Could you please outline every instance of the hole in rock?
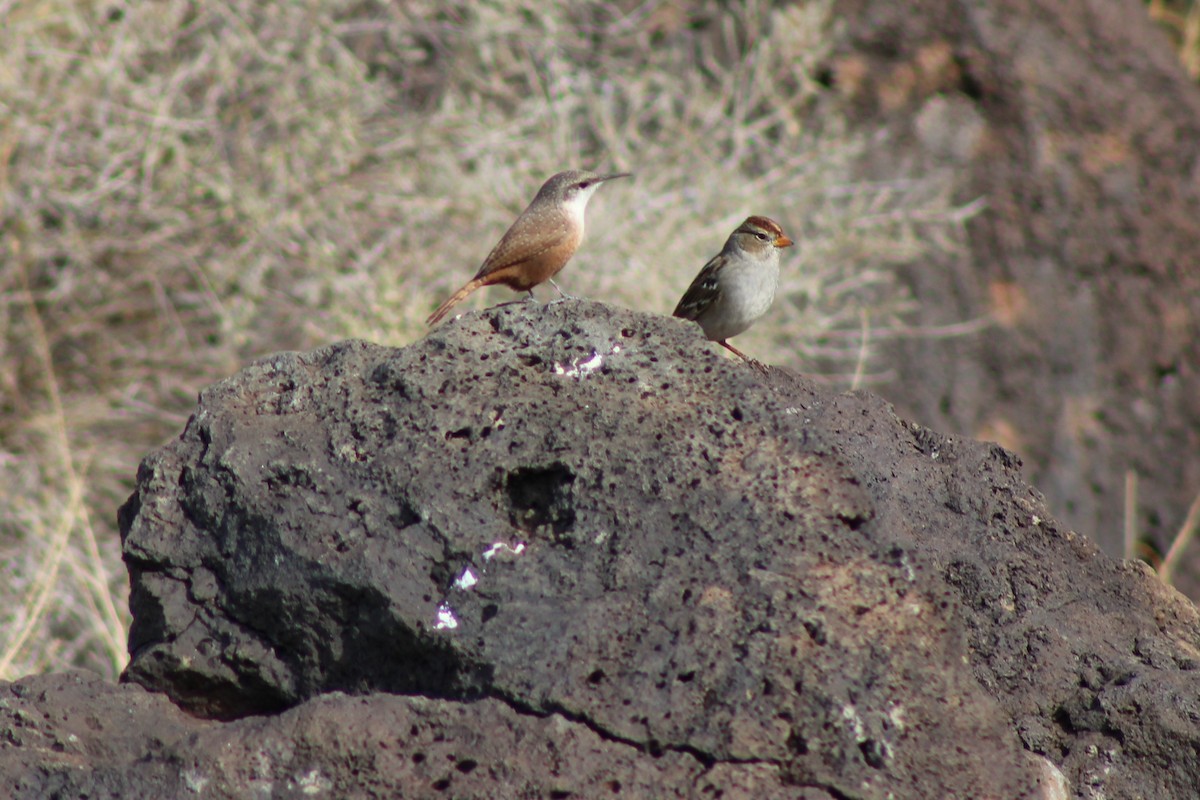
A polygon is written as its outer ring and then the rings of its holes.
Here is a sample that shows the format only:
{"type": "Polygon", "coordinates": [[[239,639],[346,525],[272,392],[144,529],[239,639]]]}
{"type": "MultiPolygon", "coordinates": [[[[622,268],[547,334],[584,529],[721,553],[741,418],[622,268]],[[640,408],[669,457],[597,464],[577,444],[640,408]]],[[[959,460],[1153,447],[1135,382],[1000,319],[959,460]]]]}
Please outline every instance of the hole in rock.
{"type": "Polygon", "coordinates": [[[576,477],[571,469],[561,463],[555,463],[546,467],[523,467],[509,473],[505,481],[506,492],[508,497],[511,523],[517,529],[528,533],[548,526],[556,534],[568,533],[574,526],[576,518],[574,507],[573,486],[576,477]]]}

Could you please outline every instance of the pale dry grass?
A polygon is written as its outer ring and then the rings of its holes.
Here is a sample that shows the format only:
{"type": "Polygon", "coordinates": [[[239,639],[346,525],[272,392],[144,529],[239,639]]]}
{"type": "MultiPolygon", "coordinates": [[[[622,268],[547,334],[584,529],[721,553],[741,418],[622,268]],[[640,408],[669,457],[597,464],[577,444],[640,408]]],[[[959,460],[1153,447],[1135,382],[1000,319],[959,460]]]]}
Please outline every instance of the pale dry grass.
{"type": "Polygon", "coordinates": [[[1169,35],[1175,47],[1181,63],[1189,76],[1194,79],[1200,79],[1200,0],[1147,0],[1147,9],[1151,19],[1155,20],[1169,35]]]}
{"type": "MultiPolygon", "coordinates": [[[[884,184],[863,184],[853,177],[862,154],[887,143],[853,138],[824,108],[811,74],[838,32],[825,1],[776,7],[760,0],[724,4],[554,3],[512,0],[483,4],[336,2],[161,2],[123,6],[52,0],[0,4],[0,355],[0,546],[6,570],[0,586],[0,678],[75,665],[115,675],[124,664],[125,586],[114,513],[130,490],[138,459],[180,429],[199,389],[262,354],[355,336],[400,346],[424,335],[423,317],[468,276],[548,174],[567,167],[631,169],[637,177],[605,186],[589,206],[589,238],[560,281],[572,294],[667,314],[696,272],[748,213],[772,215],[802,244],[785,258],[784,297],[737,345],[761,359],[797,366],[845,386],[888,377],[871,344],[896,335],[956,335],[973,328],[915,332],[904,325],[911,302],[895,281],[893,268],[959,248],[963,220],[980,207],[954,208],[949,175],[908,175],[884,184]]],[[[490,289],[463,305],[476,308],[513,295],[490,289]]]]}
{"type": "Polygon", "coordinates": [[[1200,493],[1192,500],[1181,526],[1172,538],[1165,553],[1148,540],[1142,538],[1138,529],[1138,489],[1139,479],[1136,471],[1128,470],[1125,474],[1124,499],[1123,558],[1142,560],[1150,564],[1164,583],[1173,584],[1176,572],[1200,528],[1200,493]]]}

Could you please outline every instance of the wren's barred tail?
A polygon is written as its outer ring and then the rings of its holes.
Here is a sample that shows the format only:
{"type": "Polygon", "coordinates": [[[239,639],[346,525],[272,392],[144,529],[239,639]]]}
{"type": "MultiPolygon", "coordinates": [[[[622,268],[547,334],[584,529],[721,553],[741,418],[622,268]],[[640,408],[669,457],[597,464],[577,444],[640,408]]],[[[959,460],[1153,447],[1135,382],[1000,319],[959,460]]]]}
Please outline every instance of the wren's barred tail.
{"type": "Polygon", "coordinates": [[[427,320],[427,325],[434,325],[446,316],[453,307],[478,288],[498,284],[502,284],[517,291],[528,291],[531,297],[533,287],[552,279],[568,262],[582,241],[585,227],[584,211],[590,198],[603,182],[626,176],[630,173],[621,173],[602,175],[586,171],[573,170],[558,173],[546,181],[530,204],[493,248],[474,277],[442,304],[427,320]]]}
{"type": "Polygon", "coordinates": [[[456,305],[464,299],[472,292],[486,284],[483,279],[477,278],[470,281],[458,290],[439,306],[427,319],[427,325],[434,325],[445,317],[452,307],[456,305]]]}

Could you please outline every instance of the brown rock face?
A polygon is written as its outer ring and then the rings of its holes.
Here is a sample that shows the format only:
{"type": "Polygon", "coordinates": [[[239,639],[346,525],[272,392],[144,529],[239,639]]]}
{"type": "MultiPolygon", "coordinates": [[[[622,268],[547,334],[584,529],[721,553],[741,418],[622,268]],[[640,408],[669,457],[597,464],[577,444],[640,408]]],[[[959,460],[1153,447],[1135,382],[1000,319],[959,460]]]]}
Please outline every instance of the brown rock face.
{"type": "MultiPolygon", "coordinates": [[[[1164,552],[1200,488],[1200,273],[1200,88],[1187,77],[1140,2],[938,2],[887,3],[844,0],[835,4],[847,35],[830,64],[829,78],[860,127],[888,130],[889,142],[866,172],[872,180],[907,171],[952,170],[962,181],[960,200],[986,200],[987,210],[969,222],[970,252],[960,259],[916,264],[905,275],[920,303],[918,323],[925,327],[987,317],[996,323],[979,336],[956,340],[910,340],[895,349],[897,382],[881,389],[904,413],[935,428],[995,440],[1022,454],[1029,476],[1064,522],[1093,536],[1111,554],[1121,553],[1126,473],[1140,475],[1135,515],[1139,531],[1164,552]]],[[[1178,584],[1191,597],[1200,596],[1200,559],[1193,555],[1178,584]]]]}
{"type": "MultiPolygon", "coordinates": [[[[400,352],[354,342],[263,361],[207,391],[181,439],[146,460],[122,517],[126,556],[134,579],[131,681],[168,695],[197,715],[226,720],[309,708],[329,691],[361,694],[364,714],[382,693],[438,699],[437,720],[470,718],[485,741],[512,736],[513,719],[583,736],[600,759],[618,750],[630,759],[621,786],[643,780],[690,797],[702,780],[745,797],[1042,796],[1035,754],[1116,797],[1157,785],[1165,796],[1200,779],[1195,762],[1176,757],[1200,742],[1200,730],[1185,715],[1198,710],[1196,609],[1138,568],[1111,561],[1084,537],[1058,528],[1008,452],[991,445],[944,437],[896,418],[887,404],[867,394],[824,395],[803,379],[776,371],[767,378],[714,352],[693,325],[576,301],[542,307],[508,306],[450,323],[400,352]]],[[[501,776],[502,758],[469,737],[453,749],[491,780],[482,796],[519,796],[501,776]]],[[[529,777],[542,791],[594,792],[586,761],[553,779],[529,777]]],[[[513,743],[519,759],[544,757],[513,743]]]]}

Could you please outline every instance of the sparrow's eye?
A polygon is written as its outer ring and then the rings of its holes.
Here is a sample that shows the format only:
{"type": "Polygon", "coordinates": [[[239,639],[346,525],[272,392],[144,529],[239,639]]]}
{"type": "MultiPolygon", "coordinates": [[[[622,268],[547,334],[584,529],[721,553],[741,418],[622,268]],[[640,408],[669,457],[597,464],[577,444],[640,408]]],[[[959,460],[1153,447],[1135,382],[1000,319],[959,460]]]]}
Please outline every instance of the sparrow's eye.
{"type": "Polygon", "coordinates": [[[765,233],[761,232],[755,232],[755,236],[762,241],[767,241],[769,237],[765,233]]]}

